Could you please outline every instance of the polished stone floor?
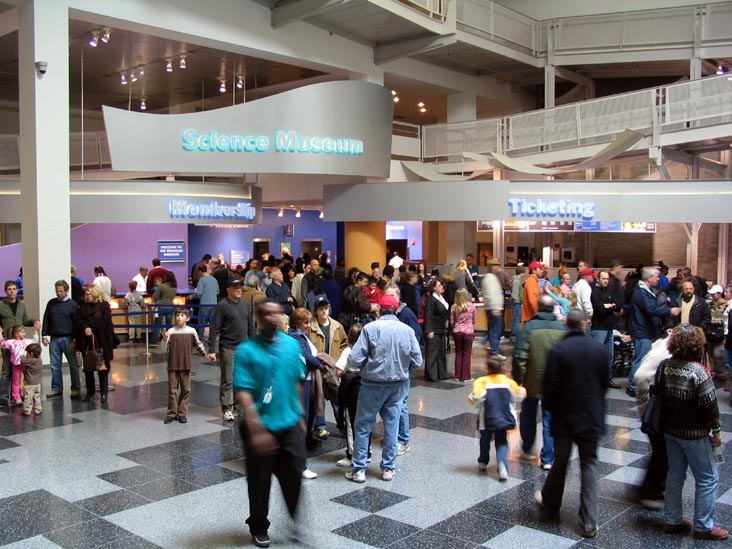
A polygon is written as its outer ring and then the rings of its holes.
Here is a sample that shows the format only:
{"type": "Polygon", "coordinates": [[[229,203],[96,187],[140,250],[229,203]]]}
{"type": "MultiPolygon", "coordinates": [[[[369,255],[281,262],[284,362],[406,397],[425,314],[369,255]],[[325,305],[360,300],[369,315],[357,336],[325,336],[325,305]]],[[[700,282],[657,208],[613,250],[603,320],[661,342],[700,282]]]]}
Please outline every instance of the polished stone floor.
{"type": "MultiPolygon", "coordinates": [[[[116,352],[111,374],[115,388],[106,404],[44,399],[42,416],[24,417],[18,408],[0,410],[0,545],[19,548],[65,547],[70,548],[222,548],[251,546],[246,524],[247,509],[245,463],[237,430],[223,422],[218,407],[218,368],[195,357],[189,423],[164,425],[167,386],[163,353],[153,348],[150,358],[143,355],[144,346],[123,344],[116,352]]],[[[694,542],[690,536],[664,534],[661,514],[635,506],[633,488],[641,481],[650,446],[641,432],[633,401],[620,390],[609,390],[607,431],[600,448],[601,499],[599,529],[595,539],[582,539],[576,522],[579,494],[578,466],[574,459],[559,523],[546,521],[537,513],[532,495],[546,477],[537,464],[518,461],[518,433],[510,433],[511,458],[508,482],[498,482],[494,466],[485,473],[477,472],[478,441],[475,431],[475,412],[466,401],[470,385],[451,381],[426,384],[416,372],[409,400],[412,430],[411,451],[398,458],[395,480],[383,482],[379,474],[379,426],[376,430],[375,456],[364,485],[351,483],[334,463],[343,456],[344,440],[331,425],[332,436],[312,452],[308,464],[319,478],[304,482],[299,528],[312,546],[332,548],[387,547],[391,548],[539,548],[596,547],[619,548],[686,547],[716,542],[694,542]]],[[[727,463],[721,465],[715,519],[721,527],[732,527],[732,457],[726,444],[727,463]]],[[[298,546],[289,541],[291,529],[278,487],[272,490],[272,547],[298,546]]],[[[732,417],[727,395],[719,391],[725,440],[732,439],[732,417]]],[[[474,349],[474,374],[478,374],[486,353],[477,343],[474,349]]],[[[693,486],[687,480],[685,510],[690,518],[693,502],[693,486]]],[[[44,373],[44,395],[50,386],[50,371],[44,373]]]]}

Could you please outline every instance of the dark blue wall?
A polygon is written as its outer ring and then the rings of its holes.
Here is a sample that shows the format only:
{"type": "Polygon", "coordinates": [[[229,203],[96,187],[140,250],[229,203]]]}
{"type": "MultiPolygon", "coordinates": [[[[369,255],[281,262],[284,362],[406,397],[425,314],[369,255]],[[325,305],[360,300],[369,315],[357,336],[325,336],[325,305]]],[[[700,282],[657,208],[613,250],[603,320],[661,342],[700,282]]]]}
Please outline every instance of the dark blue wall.
{"type": "Polygon", "coordinates": [[[230,250],[245,250],[251,256],[253,247],[251,242],[256,238],[270,239],[270,251],[279,257],[280,244],[284,242],[290,242],[293,257],[300,256],[300,240],[322,240],[322,249],[329,254],[333,263],[335,258],[337,237],[337,222],[323,222],[317,210],[303,210],[300,218],[295,217],[295,210],[286,209],[282,218],[277,216],[279,210],[271,208],[263,208],[262,224],[243,228],[226,228],[190,225],[188,229],[189,263],[189,273],[192,266],[207,252],[213,256],[222,251],[229,262],[230,250]],[[294,225],[294,237],[284,237],[284,225],[294,225]]]}

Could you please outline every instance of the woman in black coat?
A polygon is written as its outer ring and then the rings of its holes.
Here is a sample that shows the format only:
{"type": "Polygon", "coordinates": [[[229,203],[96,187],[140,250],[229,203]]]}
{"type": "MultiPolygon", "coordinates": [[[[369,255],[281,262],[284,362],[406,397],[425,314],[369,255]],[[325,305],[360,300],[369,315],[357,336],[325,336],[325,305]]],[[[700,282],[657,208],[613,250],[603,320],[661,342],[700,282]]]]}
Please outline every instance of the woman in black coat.
{"type": "MultiPolygon", "coordinates": [[[[103,350],[104,365],[97,368],[102,403],[107,402],[108,388],[108,377],[113,357],[114,339],[114,330],[109,303],[105,299],[100,287],[93,285],[85,285],[84,290],[84,301],[80,306],[77,312],[74,324],[76,347],[79,352],[83,353],[92,348],[93,344],[103,350]]],[[[84,369],[87,389],[87,393],[83,400],[87,402],[93,399],[95,392],[94,365],[90,365],[89,369],[85,364],[84,369]]]]}
{"type": "Polygon", "coordinates": [[[445,288],[439,279],[434,279],[429,283],[427,288],[430,294],[425,301],[423,330],[425,335],[425,381],[435,381],[448,379],[447,368],[447,351],[446,344],[447,326],[449,318],[449,306],[444,297],[445,288]]]}

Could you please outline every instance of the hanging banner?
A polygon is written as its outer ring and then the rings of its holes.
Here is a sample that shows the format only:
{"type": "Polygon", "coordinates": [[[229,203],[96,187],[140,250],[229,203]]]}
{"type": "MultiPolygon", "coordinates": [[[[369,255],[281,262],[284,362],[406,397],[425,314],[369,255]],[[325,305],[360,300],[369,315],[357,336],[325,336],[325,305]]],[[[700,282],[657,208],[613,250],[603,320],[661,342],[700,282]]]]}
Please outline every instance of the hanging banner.
{"type": "Polygon", "coordinates": [[[129,171],[228,173],[285,173],[388,177],[391,154],[393,103],[390,92],[382,86],[360,81],[342,81],[315,84],[250,102],[208,111],[183,114],[152,114],[129,111],[104,106],[103,110],[113,170],[129,171]]]}

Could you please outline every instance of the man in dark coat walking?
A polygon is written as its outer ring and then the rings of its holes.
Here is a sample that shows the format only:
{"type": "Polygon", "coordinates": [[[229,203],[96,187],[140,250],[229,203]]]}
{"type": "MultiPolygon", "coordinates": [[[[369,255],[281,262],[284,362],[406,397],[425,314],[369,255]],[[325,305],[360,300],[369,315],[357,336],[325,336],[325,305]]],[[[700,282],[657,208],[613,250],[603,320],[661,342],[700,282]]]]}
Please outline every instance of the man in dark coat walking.
{"type": "Polygon", "coordinates": [[[597,531],[598,497],[597,452],[599,440],[604,432],[606,404],[605,395],[608,386],[607,357],[604,347],[585,333],[588,321],[585,313],[580,310],[573,310],[568,313],[567,324],[569,332],[565,338],[554,346],[548,356],[544,384],[544,404],[552,413],[551,431],[554,438],[554,460],[542,490],[536,492],[536,501],[547,512],[557,515],[561,506],[567,467],[573,443],[578,445],[581,471],[581,501],[579,515],[579,523],[584,537],[593,537],[597,531]]]}

